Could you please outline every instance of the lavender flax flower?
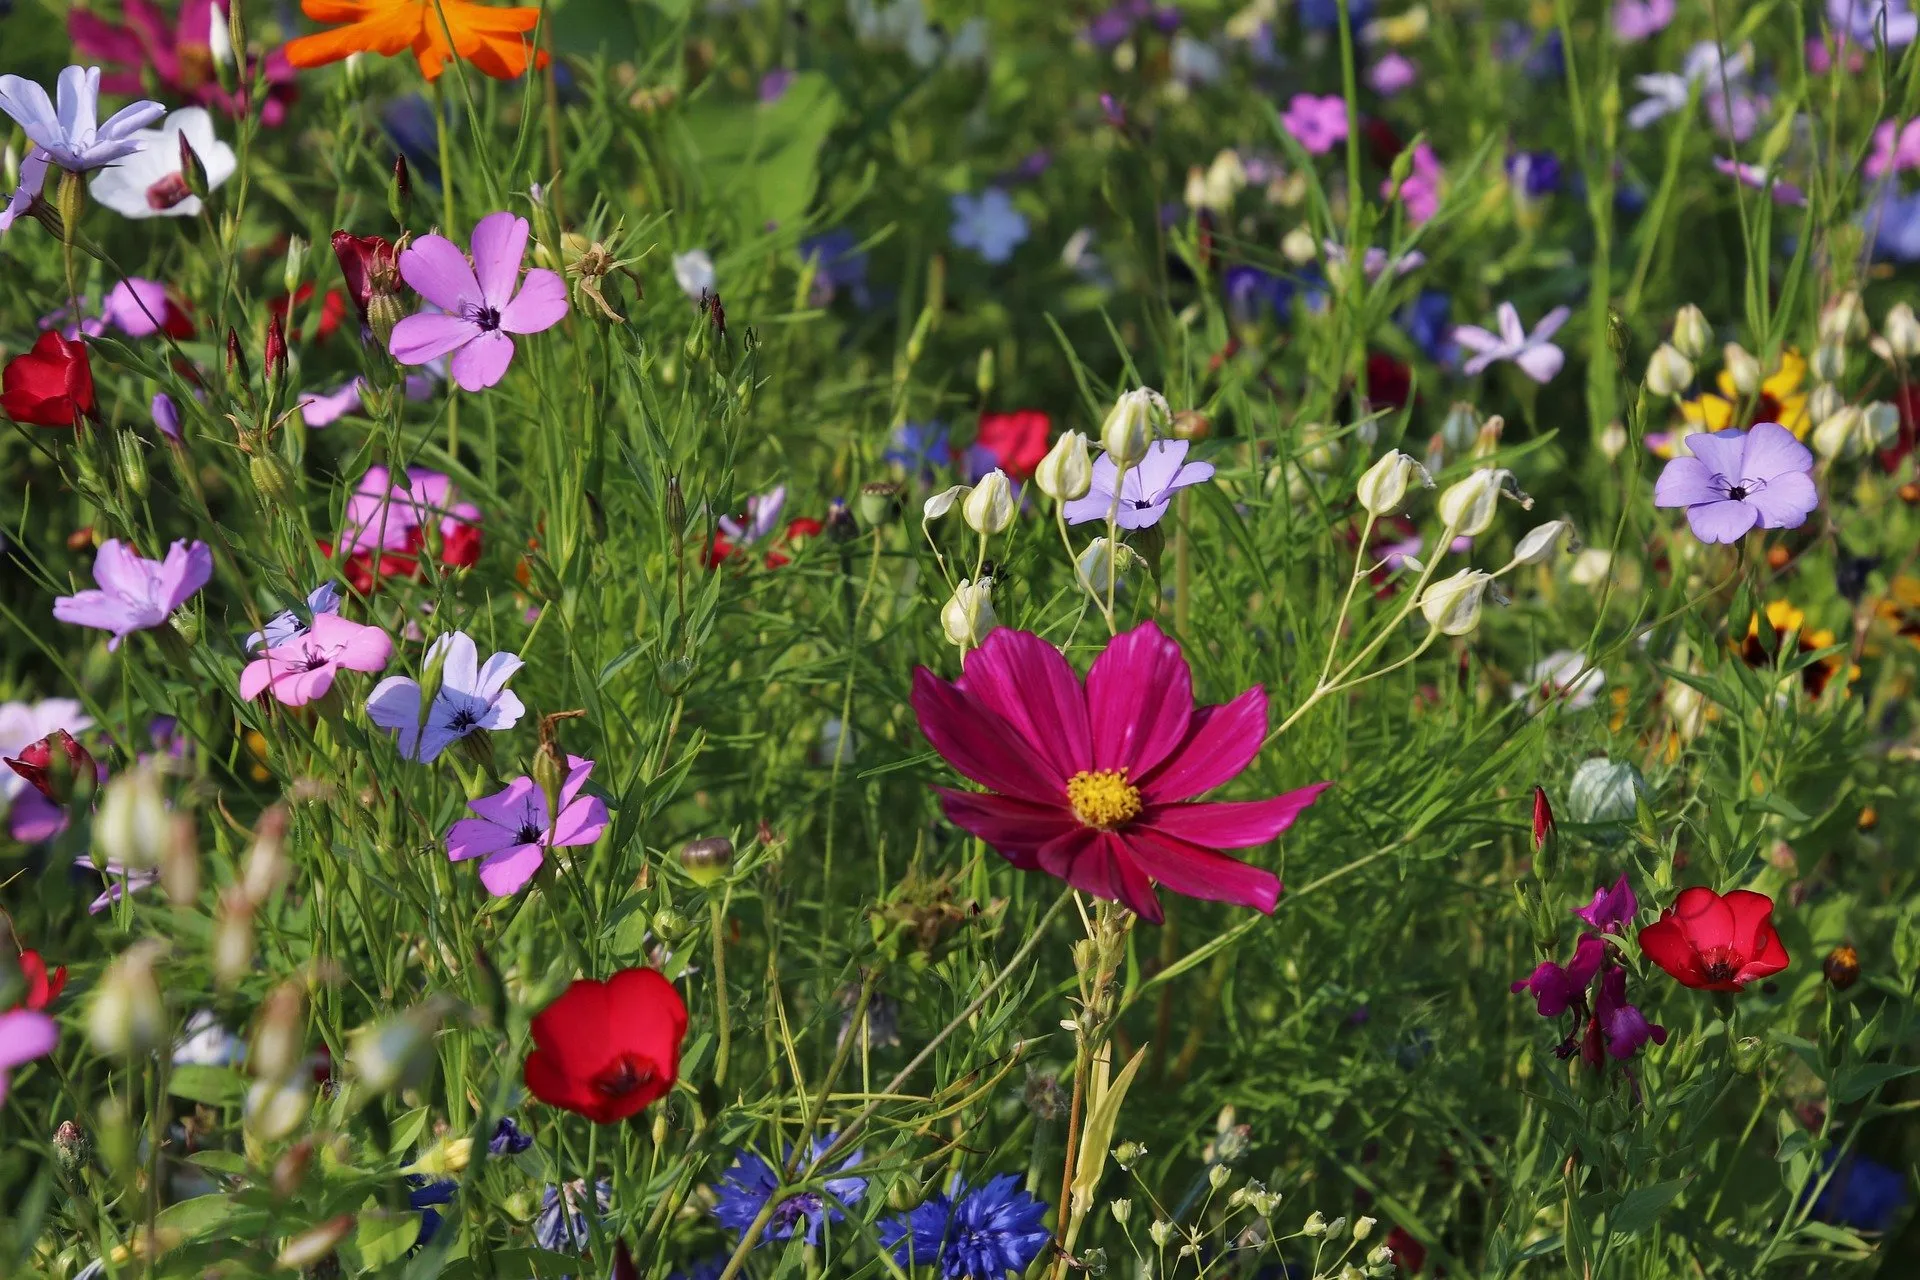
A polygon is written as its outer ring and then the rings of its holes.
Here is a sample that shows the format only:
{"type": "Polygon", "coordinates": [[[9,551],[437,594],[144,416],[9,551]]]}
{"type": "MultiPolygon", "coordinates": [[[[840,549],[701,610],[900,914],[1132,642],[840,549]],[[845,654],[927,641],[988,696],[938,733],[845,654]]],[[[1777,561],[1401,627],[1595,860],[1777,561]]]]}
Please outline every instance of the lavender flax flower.
{"type": "Polygon", "coordinates": [[[32,144],[20,167],[20,183],[0,217],[0,232],[5,232],[41,191],[49,166],[77,174],[101,168],[136,152],[142,144],[133,136],[166,113],[163,104],[147,100],[136,101],[100,124],[97,113],[101,70],[76,66],[63,69],[57,81],[58,108],[39,84],[11,74],[0,76],[0,110],[18,123],[32,144]]]}
{"type": "Polygon", "coordinates": [[[560,812],[556,821],[551,815],[545,794],[531,778],[523,775],[499,793],[468,802],[476,816],[455,823],[446,836],[448,859],[457,862],[481,856],[480,880],[495,896],[510,896],[525,886],[542,866],[546,848],[589,845],[599,838],[609,822],[606,806],[598,797],[578,795],[595,765],[591,760],[568,756],[569,771],[559,795],[560,812]]]}
{"type": "Polygon", "coordinates": [[[1732,543],[1754,528],[1798,528],[1819,503],[1811,473],[1814,455],[1784,427],[1776,423],[1758,423],[1749,431],[1732,428],[1710,433],[1696,433],[1685,438],[1692,455],[1671,458],[1656,483],[1655,506],[1684,507],[1694,536],[1703,542],[1732,543]]]}
{"type": "Polygon", "coordinates": [[[1497,316],[1500,333],[1496,335],[1478,326],[1461,326],[1453,330],[1452,338],[1460,345],[1478,353],[1466,362],[1463,371],[1469,376],[1477,375],[1495,362],[1512,361],[1535,382],[1545,384],[1558,374],[1564,363],[1564,352],[1549,340],[1571,315],[1565,306],[1555,308],[1542,317],[1530,334],[1525,330],[1512,303],[1503,301],[1498,308],[1497,316]]]}
{"type": "Polygon", "coordinates": [[[443,634],[425,651],[424,670],[440,666],[440,682],[429,707],[422,714],[422,686],[410,677],[394,676],[381,681],[370,694],[366,707],[369,718],[380,727],[397,733],[397,748],[402,758],[430,763],[449,745],[477,731],[499,731],[512,727],[525,711],[520,699],[504,686],[524,664],[515,654],[495,653],[481,666],[473,639],[461,631],[443,634]]]}
{"type": "Polygon", "coordinates": [[[1184,463],[1189,444],[1185,439],[1150,443],[1145,458],[1127,470],[1119,485],[1118,506],[1115,510],[1115,486],[1119,468],[1104,452],[1093,464],[1091,487],[1087,494],[1064,505],[1065,518],[1070,525],[1107,520],[1111,512],[1119,528],[1134,529],[1149,527],[1161,520],[1176,490],[1209,481],[1215,472],[1212,464],[1204,462],[1184,463]]]}
{"type": "Polygon", "coordinates": [[[212,573],[212,555],[204,542],[174,541],[164,561],[142,559],[116,538],[100,545],[93,571],[98,588],[55,599],[53,610],[56,620],[113,632],[108,648],[113,651],[131,632],[162,626],[179,606],[207,583],[212,573]]]}
{"type": "Polygon", "coordinates": [[[974,249],[987,263],[997,265],[1007,262],[1018,247],[1029,238],[1028,220],[1014,206],[1005,191],[990,186],[979,197],[964,192],[953,195],[950,202],[953,218],[950,230],[951,239],[958,246],[974,249]]]}
{"type": "Polygon", "coordinates": [[[504,211],[483,216],[472,231],[472,263],[453,242],[439,235],[423,235],[398,257],[401,278],[440,311],[424,311],[402,319],[393,330],[388,350],[401,365],[421,365],[451,354],[450,372],[455,383],[471,393],[493,386],[504,376],[515,352],[511,334],[535,334],[558,324],[569,311],[563,279],[551,270],[532,268],[521,283],[520,269],[529,236],[528,220],[504,211]]]}

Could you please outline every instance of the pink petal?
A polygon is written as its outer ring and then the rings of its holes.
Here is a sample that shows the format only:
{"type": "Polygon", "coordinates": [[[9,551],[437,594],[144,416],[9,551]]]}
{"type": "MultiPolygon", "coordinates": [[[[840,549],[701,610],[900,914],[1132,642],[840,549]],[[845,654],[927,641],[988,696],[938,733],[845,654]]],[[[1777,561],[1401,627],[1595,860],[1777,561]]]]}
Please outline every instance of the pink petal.
{"type": "Polygon", "coordinates": [[[1263,686],[1252,687],[1227,704],[1197,708],[1190,721],[1186,737],[1158,768],[1138,781],[1144,799],[1150,804],[1185,800],[1217,787],[1241,773],[1258,752],[1267,729],[1267,701],[1263,686]]]}
{"type": "Polygon", "coordinates": [[[1122,837],[1140,868],[1162,886],[1184,896],[1202,900],[1234,903],[1271,915],[1283,890],[1276,874],[1151,829],[1137,826],[1129,827],[1122,837]]]}
{"type": "Polygon", "coordinates": [[[1091,724],[1095,768],[1128,770],[1132,776],[1143,777],[1158,764],[1184,739],[1194,710],[1190,672],[1177,642],[1166,636],[1151,620],[1113,639],[1090,669],[1085,688],[1091,724]]]}
{"type": "Polygon", "coordinates": [[[590,796],[566,806],[562,811],[555,828],[551,844],[555,846],[573,846],[593,844],[608,827],[608,812],[603,801],[598,796],[590,796]]]}
{"type": "Polygon", "coordinates": [[[399,255],[397,266],[404,281],[430,302],[456,317],[483,300],[482,289],[465,256],[453,242],[442,236],[430,234],[417,239],[399,255]]]}
{"type": "Polygon", "coordinates": [[[437,312],[420,312],[402,319],[395,325],[389,340],[389,351],[395,360],[404,365],[421,365],[437,359],[461,348],[483,332],[477,325],[458,316],[437,312]]]}
{"type": "Polygon", "coordinates": [[[485,304],[504,311],[512,299],[529,234],[529,225],[525,218],[503,211],[487,215],[475,225],[471,238],[473,273],[485,304]]]}
{"type": "Polygon", "coordinates": [[[525,886],[540,869],[543,859],[542,847],[536,844],[518,846],[490,857],[480,866],[479,877],[486,888],[498,897],[511,896],[525,886]]]}
{"type": "Polygon", "coordinates": [[[1025,870],[1037,869],[1035,854],[1040,847],[1080,826],[1063,806],[1036,804],[999,795],[935,788],[947,819],[984,841],[1014,865],[1025,870]]]}
{"type": "Polygon", "coordinates": [[[7,1070],[51,1053],[57,1044],[59,1028],[52,1018],[40,1012],[23,1009],[16,1009],[0,1015],[0,1071],[7,1070]]]}
{"type": "Polygon", "coordinates": [[[1092,767],[1093,757],[1088,714],[1079,679],[1059,649],[1033,633],[1001,627],[992,631],[981,646],[966,655],[957,688],[1002,716],[1052,766],[1053,776],[1047,779],[1063,791],[1066,781],[1074,774],[1092,767]]]}
{"type": "Polygon", "coordinates": [[[525,334],[537,333],[558,324],[568,312],[566,289],[563,279],[553,271],[542,269],[529,270],[519,293],[500,311],[500,328],[512,333],[525,334]]]}
{"type": "Polygon", "coordinates": [[[523,774],[498,793],[469,801],[468,808],[483,820],[511,833],[526,819],[544,830],[547,818],[544,797],[532,780],[523,774]]]}
{"type": "Polygon", "coordinates": [[[1559,330],[1570,317],[1572,311],[1564,305],[1552,309],[1540,320],[1529,337],[1530,342],[1543,345],[1559,330]]]}
{"type": "Polygon", "coordinates": [[[514,352],[513,341],[503,332],[495,330],[481,332],[455,353],[449,366],[454,382],[469,393],[483,390],[498,383],[510,365],[514,352]]]}
{"type": "Polygon", "coordinates": [[[286,706],[302,706],[323,696],[331,689],[337,670],[331,664],[308,671],[283,671],[275,677],[272,687],[276,699],[286,706]]]}
{"type": "Polygon", "coordinates": [[[1148,877],[1135,865],[1125,845],[1113,833],[1080,827],[1049,842],[1036,853],[1039,867],[1077,889],[1100,898],[1120,902],[1149,923],[1160,923],[1164,916],[1148,877]]]}
{"type": "Polygon", "coordinates": [[[911,699],[927,741],[962,775],[987,788],[1040,804],[1058,805],[1066,785],[1003,717],[922,667],[915,670],[911,699]]]}
{"type": "Polygon", "coordinates": [[[1271,840],[1289,827],[1330,783],[1322,782],[1268,800],[1244,802],[1189,803],[1150,807],[1144,811],[1132,827],[1151,827],[1169,835],[1210,848],[1222,849],[1251,847],[1271,840]]]}
{"type": "Polygon", "coordinates": [[[249,663],[243,671],[239,683],[239,690],[243,699],[250,701],[259,695],[269,684],[272,673],[272,666],[269,659],[261,658],[249,663]]]}

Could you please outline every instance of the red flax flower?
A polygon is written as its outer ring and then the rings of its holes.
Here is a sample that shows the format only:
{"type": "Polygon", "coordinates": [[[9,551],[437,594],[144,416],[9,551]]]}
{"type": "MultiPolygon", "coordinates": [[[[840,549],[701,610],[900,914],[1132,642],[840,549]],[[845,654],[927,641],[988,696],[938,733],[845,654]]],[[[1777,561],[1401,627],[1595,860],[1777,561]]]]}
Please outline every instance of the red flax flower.
{"type": "Polygon", "coordinates": [[[31,350],[9,361],[0,375],[0,409],[17,422],[47,427],[75,427],[82,417],[91,416],[95,408],[95,391],[85,344],[51,331],[42,334],[31,350]]]}
{"type": "Polygon", "coordinates": [[[997,465],[1014,481],[1024,481],[1032,476],[1049,450],[1050,418],[1045,412],[1034,410],[1020,410],[1009,412],[982,413],[976,442],[991,453],[997,465]]]}
{"type": "Polygon", "coordinates": [[[1264,801],[1194,804],[1192,799],[1239,776],[1258,753],[1267,729],[1267,695],[1257,685],[1223,706],[1195,707],[1188,665],[1177,643],[1149,621],[1112,640],[1082,682],[1059,651],[1035,634],[999,627],[965,657],[962,679],[951,684],[923,667],[915,671],[912,699],[924,735],[959,773],[989,789],[984,793],[938,788],[947,818],[986,841],[1018,868],[1044,871],[1093,896],[1119,901],[1150,923],[1163,919],[1154,882],[1185,896],[1240,904],[1271,913],[1282,891],[1277,876],[1217,851],[1253,847],[1274,839],[1330,784],[1319,783],[1264,801]]]}
{"type": "Polygon", "coordinates": [[[630,1117],[669,1092],[677,1078],[680,1050],[689,1021],[684,1001],[668,980],[652,968],[628,968],[603,982],[581,978],[531,1020],[535,1049],[526,1060],[523,1077],[529,1091],[543,1102],[606,1124],[630,1117]]]}
{"type": "Polygon", "coordinates": [[[1723,896],[1705,887],[1686,888],[1656,922],[1642,929],[1638,935],[1641,952],[1685,987],[1738,993],[1747,983],[1785,970],[1790,960],[1771,919],[1774,903],[1768,896],[1748,890],[1733,890],[1723,896]]]}
{"type": "Polygon", "coordinates": [[[42,1011],[62,994],[67,976],[67,968],[63,965],[49,972],[42,956],[32,948],[20,951],[18,959],[19,968],[26,982],[26,991],[20,1007],[34,1011],[42,1011]]]}

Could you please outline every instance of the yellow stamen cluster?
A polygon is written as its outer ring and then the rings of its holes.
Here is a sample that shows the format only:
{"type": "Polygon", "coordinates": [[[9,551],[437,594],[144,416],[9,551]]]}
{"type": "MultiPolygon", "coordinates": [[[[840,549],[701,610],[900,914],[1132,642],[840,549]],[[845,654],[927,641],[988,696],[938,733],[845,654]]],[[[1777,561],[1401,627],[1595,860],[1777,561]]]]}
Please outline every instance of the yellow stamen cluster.
{"type": "Polygon", "coordinates": [[[1137,817],[1143,807],[1139,790],[1127,781],[1127,770],[1081,771],[1067,781],[1068,799],[1077,818],[1087,826],[1103,829],[1111,829],[1137,817]]]}

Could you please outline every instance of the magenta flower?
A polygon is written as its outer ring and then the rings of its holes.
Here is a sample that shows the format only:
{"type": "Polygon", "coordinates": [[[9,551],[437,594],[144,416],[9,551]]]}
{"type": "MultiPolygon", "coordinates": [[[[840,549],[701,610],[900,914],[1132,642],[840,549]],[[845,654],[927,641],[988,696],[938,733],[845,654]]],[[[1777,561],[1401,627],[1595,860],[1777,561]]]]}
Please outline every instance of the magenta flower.
{"type": "Polygon", "coordinates": [[[113,632],[107,648],[114,651],[130,632],[162,626],[177,608],[205,585],[212,575],[212,554],[203,542],[174,541],[164,561],[142,559],[116,538],[100,546],[92,571],[99,588],[55,599],[52,615],[59,621],[113,632]]]}
{"type": "Polygon", "coordinates": [[[484,859],[478,872],[483,885],[496,896],[511,896],[527,884],[541,867],[546,848],[589,845],[599,838],[609,822],[605,804],[598,797],[578,795],[594,767],[594,761],[568,756],[569,771],[560,793],[560,814],[552,821],[545,792],[529,777],[521,776],[501,792],[469,802],[469,808],[479,816],[456,822],[446,836],[449,860],[484,859]]]}
{"type": "Polygon", "coordinates": [[[1585,933],[1577,943],[1574,958],[1565,966],[1549,961],[1541,963],[1527,978],[1511,983],[1510,990],[1514,993],[1528,991],[1533,995],[1540,1017],[1557,1018],[1576,1002],[1584,999],[1584,994],[1607,955],[1607,943],[1598,935],[1585,933]]]}
{"type": "Polygon", "coordinates": [[[385,465],[374,465],[364,473],[345,509],[343,547],[350,553],[375,550],[412,550],[427,527],[436,523],[443,539],[452,539],[482,522],[482,511],[473,504],[458,501],[458,493],[448,475],[420,467],[409,468],[396,480],[385,465]]]}
{"type": "Polygon", "coordinates": [[[304,635],[272,649],[245,667],[238,686],[242,697],[250,700],[270,689],[277,700],[286,706],[302,706],[328,693],[339,670],[374,672],[383,669],[391,655],[392,641],[379,627],[357,624],[335,614],[318,614],[304,635]]]}
{"type": "Polygon", "coordinates": [[[1418,80],[1418,68],[1411,60],[1397,52],[1391,51],[1378,59],[1368,68],[1367,77],[1370,87],[1384,97],[1392,97],[1411,87],[1418,80]]]}
{"type": "MultiPolygon", "coordinates": [[[[1649,1041],[1662,1046],[1666,1042],[1667,1033],[1664,1027],[1650,1023],[1638,1009],[1626,1000],[1626,970],[1610,964],[1602,976],[1594,1008],[1593,1025],[1603,1037],[1606,1053],[1617,1060],[1627,1059],[1649,1041]]],[[[1588,1049],[1589,1061],[1596,1056],[1588,1049]]]]}
{"type": "Polygon", "coordinates": [[[58,1025],[52,1018],[40,1011],[19,1008],[0,1014],[0,1104],[4,1103],[9,1089],[11,1069],[52,1053],[58,1041],[58,1025]]]}
{"type": "Polygon", "coordinates": [[[1754,528],[1796,528],[1818,506],[1818,494],[1811,477],[1814,455],[1781,424],[1762,422],[1746,432],[1733,427],[1712,433],[1695,433],[1685,438],[1692,455],[1675,457],[1667,463],[1656,483],[1655,506],[1684,507],[1694,536],[1707,543],[1732,543],[1754,528]]]}
{"type": "Polygon", "coordinates": [[[1564,363],[1564,352],[1549,340],[1571,315],[1565,306],[1555,308],[1542,317],[1531,333],[1526,331],[1513,304],[1505,301],[1497,309],[1498,335],[1478,326],[1458,326],[1451,335],[1456,343],[1478,353],[1464,364],[1463,371],[1470,376],[1476,375],[1494,363],[1512,360],[1535,382],[1545,384],[1558,374],[1564,363]]]}
{"type": "Polygon", "coordinates": [[[1387,200],[1399,199],[1413,225],[1420,225],[1435,215],[1440,204],[1440,186],[1444,173],[1429,143],[1421,142],[1412,149],[1411,168],[1405,180],[1396,187],[1392,176],[1382,182],[1381,195],[1387,200]]]}
{"type": "Polygon", "coordinates": [[[364,379],[356,376],[332,392],[311,392],[302,394],[298,401],[304,423],[310,429],[323,429],[349,413],[361,412],[364,408],[362,394],[364,379]]]}
{"type": "Polygon", "coordinates": [[[1266,800],[1224,803],[1192,801],[1240,775],[1259,752],[1267,729],[1266,694],[1256,685],[1223,706],[1195,707],[1189,667],[1177,643],[1149,621],[1113,639],[1081,681],[1060,651],[1037,635],[1001,626],[965,655],[962,679],[952,684],[922,666],[915,671],[912,698],[922,731],[948,763],[987,792],[937,788],[947,819],[984,840],[1018,868],[1046,872],[1091,895],[1120,902],[1150,923],[1163,918],[1154,883],[1186,896],[1272,911],[1282,890],[1278,876],[1217,852],[1258,846],[1274,839],[1330,784],[1321,782],[1266,800]]]}
{"type": "Polygon", "coordinates": [[[1616,37],[1621,43],[1638,43],[1661,31],[1673,21],[1676,11],[1676,0],[1615,0],[1611,15],[1612,23],[1616,37]]]}
{"type": "Polygon", "coordinates": [[[1890,120],[1882,122],[1876,129],[1874,136],[1874,151],[1864,163],[1863,171],[1868,178],[1876,180],[1898,172],[1920,168],[1920,118],[1902,123],[1890,120]]]}
{"type": "Polygon", "coordinates": [[[520,269],[529,235],[528,220],[504,211],[487,215],[473,227],[471,263],[453,242],[439,235],[423,235],[402,252],[397,263],[403,280],[439,310],[422,311],[399,321],[388,342],[391,355],[403,365],[422,365],[451,354],[450,373],[455,382],[470,393],[492,386],[502,379],[515,352],[510,334],[533,334],[555,326],[567,314],[566,285],[552,270],[532,269],[521,283],[520,269]]]}
{"type": "Polygon", "coordinates": [[[1714,165],[1721,173],[1734,177],[1744,185],[1769,192],[1774,203],[1793,206],[1804,206],[1806,202],[1805,192],[1795,184],[1771,177],[1769,173],[1758,165],[1741,163],[1722,157],[1714,157],[1714,165]]]}
{"type": "MultiPolygon", "coordinates": [[[[124,0],[125,26],[114,26],[88,10],[75,8],[68,13],[68,33],[77,51],[83,56],[125,68],[102,78],[101,89],[107,93],[134,96],[144,93],[142,70],[150,69],[158,85],[173,96],[240,117],[247,109],[247,90],[253,83],[258,61],[249,56],[243,73],[237,76],[238,93],[230,94],[221,88],[214,74],[215,56],[232,57],[225,9],[209,0],[185,0],[170,30],[164,12],[146,0],[124,0]]],[[[276,127],[285,117],[288,105],[297,98],[294,69],[278,47],[264,58],[266,98],[259,111],[262,124],[276,127]]]]}
{"type": "Polygon", "coordinates": [[[1596,888],[1592,901],[1587,907],[1576,909],[1573,913],[1593,928],[1604,933],[1611,932],[1624,935],[1638,913],[1637,900],[1626,877],[1623,873],[1611,888],[1604,887],[1596,888]]]}
{"type": "Polygon", "coordinates": [[[1282,116],[1283,127],[1311,154],[1323,154],[1347,137],[1348,123],[1346,104],[1341,97],[1297,94],[1291,98],[1287,111],[1282,116]]]}

